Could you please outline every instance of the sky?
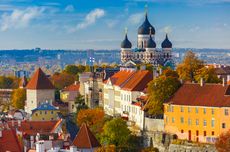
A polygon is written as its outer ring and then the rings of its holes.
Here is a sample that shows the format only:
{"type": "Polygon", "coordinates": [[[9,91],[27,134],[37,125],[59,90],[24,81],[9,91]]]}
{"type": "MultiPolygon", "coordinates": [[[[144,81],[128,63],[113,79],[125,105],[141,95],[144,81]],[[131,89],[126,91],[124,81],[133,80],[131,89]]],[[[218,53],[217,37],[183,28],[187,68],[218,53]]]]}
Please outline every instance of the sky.
{"type": "Polygon", "coordinates": [[[175,48],[225,48],[230,49],[230,0],[0,0],[0,49],[29,49],[39,47],[45,49],[119,49],[121,41],[124,39],[125,28],[128,28],[128,36],[134,47],[136,46],[137,34],[138,28],[144,20],[145,6],[147,6],[149,20],[156,30],[155,38],[157,43],[158,48],[165,37],[166,31],[175,48]]]}

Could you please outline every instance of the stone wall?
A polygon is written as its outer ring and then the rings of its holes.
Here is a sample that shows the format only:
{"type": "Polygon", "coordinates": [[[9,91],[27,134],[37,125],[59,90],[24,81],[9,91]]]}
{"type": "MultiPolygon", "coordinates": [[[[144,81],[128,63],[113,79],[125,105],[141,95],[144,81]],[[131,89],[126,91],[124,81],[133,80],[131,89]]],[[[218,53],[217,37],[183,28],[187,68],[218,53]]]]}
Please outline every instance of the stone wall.
{"type": "Polygon", "coordinates": [[[156,119],[145,117],[145,121],[144,126],[145,131],[164,131],[164,119],[156,119]]]}
{"type": "Polygon", "coordinates": [[[168,152],[217,152],[217,150],[215,149],[214,145],[193,145],[195,144],[187,145],[182,145],[170,144],[168,152]]]}

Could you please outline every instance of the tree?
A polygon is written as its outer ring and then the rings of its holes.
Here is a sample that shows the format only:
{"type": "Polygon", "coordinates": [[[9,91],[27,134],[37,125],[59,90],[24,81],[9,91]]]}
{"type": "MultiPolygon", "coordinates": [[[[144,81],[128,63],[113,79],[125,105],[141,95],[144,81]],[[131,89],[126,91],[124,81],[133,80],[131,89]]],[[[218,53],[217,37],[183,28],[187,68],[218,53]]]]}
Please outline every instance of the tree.
{"type": "Polygon", "coordinates": [[[187,81],[194,81],[194,78],[198,70],[204,67],[204,61],[203,61],[199,59],[198,58],[192,51],[188,51],[185,55],[185,58],[184,56],[183,62],[178,65],[176,70],[177,70],[178,73],[180,78],[187,81]]]}
{"type": "Polygon", "coordinates": [[[215,71],[214,67],[210,67],[206,68],[208,67],[204,67],[202,68],[197,71],[197,76],[196,74],[195,79],[198,83],[201,79],[202,77],[206,83],[220,83],[221,81],[217,76],[215,72],[215,71]]]}
{"type": "Polygon", "coordinates": [[[215,144],[215,146],[218,152],[229,152],[230,148],[230,129],[229,131],[222,133],[217,140],[215,144]]]}
{"type": "Polygon", "coordinates": [[[24,89],[18,88],[20,89],[15,89],[12,94],[12,102],[13,106],[17,109],[24,109],[26,97],[26,90],[24,89]]]}
{"type": "Polygon", "coordinates": [[[18,88],[19,83],[19,79],[15,77],[12,77],[0,76],[0,88],[7,89],[11,89],[18,88]]]}
{"type": "Polygon", "coordinates": [[[74,75],[78,74],[79,70],[77,66],[75,65],[67,65],[64,70],[65,72],[69,74],[74,75]]]}
{"type": "Polygon", "coordinates": [[[169,68],[167,68],[163,71],[162,75],[166,77],[180,78],[179,77],[179,76],[177,72],[169,68]]]}
{"type": "Polygon", "coordinates": [[[148,102],[146,106],[146,110],[147,109],[149,114],[151,115],[155,115],[155,116],[163,114],[163,103],[177,91],[180,86],[181,85],[179,80],[176,78],[171,76],[167,77],[164,75],[161,76],[155,79],[148,84],[148,89],[147,87],[148,93],[148,102]]]}
{"type": "Polygon", "coordinates": [[[102,132],[102,129],[105,121],[104,117],[105,115],[104,111],[100,108],[96,108],[94,109],[83,109],[78,112],[77,117],[77,122],[78,126],[80,126],[84,123],[86,123],[90,128],[95,135],[97,135],[102,132]]]}
{"type": "Polygon", "coordinates": [[[82,109],[87,109],[88,108],[86,104],[85,103],[84,97],[82,95],[78,95],[75,99],[75,101],[77,113],[82,109]]]}
{"type": "Polygon", "coordinates": [[[107,122],[106,122],[103,128],[103,131],[101,141],[107,145],[115,145],[117,147],[121,146],[121,147],[126,145],[128,142],[130,138],[131,133],[127,126],[126,122],[120,118],[115,118],[111,120],[107,122]]]}
{"type": "Polygon", "coordinates": [[[67,72],[64,72],[60,73],[55,73],[53,76],[52,74],[51,81],[55,87],[55,88],[59,90],[62,89],[67,86],[73,84],[75,80],[75,76],[71,74],[65,73],[67,72]]]}

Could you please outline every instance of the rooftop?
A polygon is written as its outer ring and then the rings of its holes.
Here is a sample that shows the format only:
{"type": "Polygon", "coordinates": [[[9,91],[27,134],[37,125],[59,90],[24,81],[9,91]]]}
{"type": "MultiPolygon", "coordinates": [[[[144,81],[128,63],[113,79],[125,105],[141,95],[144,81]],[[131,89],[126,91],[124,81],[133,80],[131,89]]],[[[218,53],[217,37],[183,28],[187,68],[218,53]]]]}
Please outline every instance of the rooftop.
{"type": "Polygon", "coordinates": [[[40,89],[55,89],[55,88],[51,82],[47,77],[43,71],[42,72],[41,68],[38,68],[34,74],[33,75],[31,79],[27,85],[26,88],[29,89],[35,90],[40,89]]]}
{"type": "Polygon", "coordinates": [[[199,84],[187,83],[189,84],[183,84],[179,89],[167,102],[167,103],[175,105],[179,105],[198,106],[217,107],[230,107],[230,86],[228,85],[223,86],[222,84],[205,84],[202,86],[199,84]]]}

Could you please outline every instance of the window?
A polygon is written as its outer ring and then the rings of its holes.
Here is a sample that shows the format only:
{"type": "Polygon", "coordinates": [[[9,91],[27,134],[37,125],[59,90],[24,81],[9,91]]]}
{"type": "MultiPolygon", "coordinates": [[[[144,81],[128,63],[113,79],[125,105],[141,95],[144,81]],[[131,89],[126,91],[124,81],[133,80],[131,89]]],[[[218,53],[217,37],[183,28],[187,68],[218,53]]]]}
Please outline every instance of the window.
{"type": "Polygon", "coordinates": [[[205,119],[203,122],[203,126],[207,126],[207,121],[205,119]]]}
{"type": "Polygon", "coordinates": [[[200,112],[199,111],[197,106],[196,109],[196,113],[200,112]]]}
{"type": "Polygon", "coordinates": [[[213,107],[211,110],[212,115],[214,115],[214,112],[215,114],[213,107]]]}
{"type": "Polygon", "coordinates": [[[213,137],[215,134],[213,130],[211,134],[212,134],[213,137]]]}
{"type": "Polygon", "coordinates": [[[42,111],[40,111],[40,114],[42,114],[42,111]]]}
{"type": "Polygon", "coordinates": [[[196,124],[198,127],[199,123],[199,119],[196,119],[196,124]]]}
{"type": "Polygon", "coordinates": [[[176,122],[175,121],[174,117],[172,117],[172,123],[176,122]]]}
{"type": "Polygon", "coordinates": [[[45,114],[47,114],[47,111],[45,111],[45,114]]]}
{"type": "Polygon", "coordinates": [[[174,108],[171,104],[170,106],[169,109],[170,107],[170,112],[173,112],[174,110],[174,108]]]}
{"type": "Polygon", "coordinates": [[[207,135],[205,130],[204,132],[204,136],[206,136],[207,135]]]}
{"type": "Polygon", "coordinates": [[[184,130],[181,130],[181,133],[184,133],[184,130]]]}
{"type": "Polygon", "coordinates": [[[188,107],[188,111],[190,114],[191,110],[191,107],[188,107]]]}
{"type": "Polygon", "coordinates": [[[227,117],[229,114],[228,109],[225,109],[224,112],[227,117]]]}
{"type": "Polygon", "coordinates": [[[53,118],[50,119],[53,120],[53,118]]]}
{"type": "Polygon", "coordinates": [[[34,114],[37,116],[38,116],[38,113],[34,114]]]}
{"type": "Polygon", "coordinates": [[[213,118],[211,121],[211,127],[214,127],[215,125],[215,120],[213,118]]]}
{"type": "Polygon", "coordinates": [[[74,105],[72,105],[72,109],[74,109],[74,105]]]}
{"type": "Polygon", "coordinates": [[[53,114],[53,111],[51,111],[51,114],[53,114]]]}
{"type": "Polygon", "coordinates": [[[206,108],[204,108],[203,111],[204,114],[206,114],[206,108]]]}
{"type": "Polygon", "coordinates": [[[33,101],[30,102],[33,104],[33,101]]]}
{"type": "Polygon", "coordinates": [[[42,120],[45,120],[43,117],[42,120]]]}
{"type": "Polygon", "coordinates": [[[223,129],[226,128],[226,124],[224,123],[222,123],[222,127],[223,129]]]}
{"type": "Polygon", "coordinates": [[[184,118],[182,116],[180,119],[181,123],[184,123],[184,118]]]}
{"type": "Polygon", "coordinates": [[[192,122],[190,118],[188,120],[188,125],[192,125],[192,122]]]}
{"type": "Polygon", "coordinates": [[[196,134],[196,136],[199,136],[199,131],[197,129],[196,134]]]}
{"type": "Polygon", "coordinates": [[[184,112],[184,108],[185,107],[181,106],[181,112],[184,112]]]}
{"type": "Polygon", "coordinates": [[[166,123],[168,123],[168,117],[166,115],[166,123]]]}

